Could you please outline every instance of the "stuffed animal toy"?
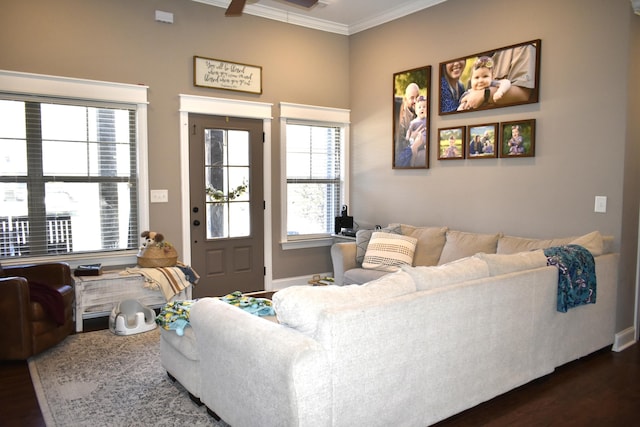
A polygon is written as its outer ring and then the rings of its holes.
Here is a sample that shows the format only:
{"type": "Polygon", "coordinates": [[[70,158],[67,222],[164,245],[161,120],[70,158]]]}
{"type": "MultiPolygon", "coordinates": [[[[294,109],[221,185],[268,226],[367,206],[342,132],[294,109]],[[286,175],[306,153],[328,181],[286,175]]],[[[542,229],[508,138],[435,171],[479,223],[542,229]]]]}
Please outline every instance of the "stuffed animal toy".
{"type": "Polygon", "coordinates": [[[171,243],[164,240],[163,234],[152,231],[144,231],[140,234],[143,240],[137,256],[139,265],[146,268],[151,267],[170,267],[176,265],[178,256],[177,252],[171,243]]]}
{"type": "Polygon", "coordinates": [[[154,243],[158,246],[163,246],[164,237],[163,234],[152,231],[144,231],[140,234],[143,240],[141,245],[140,250],[142,250],[154,243]]]}

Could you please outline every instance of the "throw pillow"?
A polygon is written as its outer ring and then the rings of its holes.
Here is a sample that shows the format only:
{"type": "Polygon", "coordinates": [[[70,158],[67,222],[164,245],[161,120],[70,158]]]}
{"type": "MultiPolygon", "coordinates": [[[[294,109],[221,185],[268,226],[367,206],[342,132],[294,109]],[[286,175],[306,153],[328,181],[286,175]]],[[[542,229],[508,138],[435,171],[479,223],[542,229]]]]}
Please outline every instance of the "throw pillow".
{"type": "Polygon", "coordinates": [[[547,259],[542,249],[533,251],[514,253],[516,254],[491,254],[479,253],[474,256],[483,260],[487,263],[491,277],[493,276],[537,268],[547,266],[547,259]]]}
{"type": "Polygon", "coordinates": [[[445,264],[437,266],[432,266],[402,267],[402,270],[406,272],[414,279],[417,290],[421,291],[434,289],[476,279],[484,278],[489,276],[489,268],[486,262],[478,258],[472,257],[468,257],[445,264]]]}
{"type": "Polygon", "coordinates": [[[356,261],[358,265],[362,265],[366,251],[372,235],[375,232],[385,232],[395,234],[401,234],[401,229],[400,224],[392,224],[380,230],[358,230],[356,233],[356,261]]]}
{"type": "Polygon", "coordinates": [[[582,246],[589,250],[594,257],[602,255],[604,251],[604,245],[602,236],[599,231],[594,231],[571,241],[569,244],[574,244],[582,246]]]}
{"type": "Polygon", "coordinates": [[[415,252],[413,265],[418,266],[430,266],[437,265],[441,255],[446,239],[447,227],[419,227],[402,224],[401,229],[403,235],[414,237],[418,239],[415,252]]]}
{"type": "Polygon", "coordinates": [[[397,271],[400,266],[405,265],[412,265],[417,239],[413,237],[381,232],[374,232],[369,243],[362,265],[364,269],[373,269],[387,271],[397,271]]]}
{"type": "Polygon", "coordinates": [[[603,252],[603,239],[601,235],[598,231],[594,231],[583,236],[577,237],[571,237],[551,239],[541,239],[525,238],[513,236],[502,236],[499,241],[496,252],[500,254],[509,254],[546,248],[571,244],[577,244],[582,246],[591,252],[593,256],[600,256],[603,252]]]}
{"type": "Polygon", "coordinates": [[[480,252],[489,253],[496,253],[497,244],[501,235],[500,233],[492,234],[484,234],[455,231],[450,230],[446,234],[446,240],[438,265],[445,264],[456,260],[474,255],[480,252]]]}

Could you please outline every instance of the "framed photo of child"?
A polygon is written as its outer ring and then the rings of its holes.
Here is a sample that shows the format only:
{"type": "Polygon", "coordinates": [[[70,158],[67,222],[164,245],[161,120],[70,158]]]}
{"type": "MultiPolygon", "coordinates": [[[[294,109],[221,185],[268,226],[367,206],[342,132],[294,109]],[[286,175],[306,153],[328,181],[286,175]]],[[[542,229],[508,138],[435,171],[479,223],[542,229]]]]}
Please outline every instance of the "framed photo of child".
{"type": "Polygon", "coordinates": [[[442,62],[439,66],[439,115],[453,114],[472,111],[491,109],[538,102],[539,96],[539,76],[541,48],[541,40],[537,39],[514,45],[504,47],[442,62]]]}
{"type": "Polygon", "coordinates": [[[460,127],[444,128],[438,129],[439,140],[438,153],[438,160],[462,160],[465,156],[465,145],[466,129],[465,125],[460,127]]]}
{"type": "Polygon", "coordinates": [[[497,154],[496,142],[498,139],[498,134],[499,130],[498,123],[489,123],[487,124],[480,124],[467,127],[467,138],[466,157],[467,159],[496,158],[497,154]]]}
{"type": "Polygon", "coordinates": [[[393,115],[392,168],[397,169],[424,169],[429,167],[430,103],[431,65],[393,74],[393,115]]]}
{"type": "Polygon", "coordinates": [[[524,120],[505,122],[501,123],[502,130],[501,131],[500,158],[526,157],[535,157],[535,119],[524,120]]]}

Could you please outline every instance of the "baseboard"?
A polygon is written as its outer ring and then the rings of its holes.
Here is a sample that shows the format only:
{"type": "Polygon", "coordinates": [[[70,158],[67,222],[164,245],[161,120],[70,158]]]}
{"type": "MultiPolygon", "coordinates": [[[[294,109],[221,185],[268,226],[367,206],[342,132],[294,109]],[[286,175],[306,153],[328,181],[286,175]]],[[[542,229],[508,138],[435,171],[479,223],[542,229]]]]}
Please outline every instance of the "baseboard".
{"type": "MultiPolygon", "coordinates": [[[[266,291],[275,291],[286,288],[286,287],[302,285],[308,285],[308,281],[312,278],[313,275],[307,275],[303,276],[292,277],[281,279],[274,279],[271,284],[270,289],[266,289],[266,291]]],[[[332,272],[326,272],[322,273],[315,273],[322,277],[331,276],[333,275],[332,272]]]]}
{"type": "Polygon", "coordinates": [[[613,351],[618,352],[622,351],[636,343],[635,336],[635,328],[632,326],[624,330],[615,334],[614,343],[612,349],[613,351]]]}

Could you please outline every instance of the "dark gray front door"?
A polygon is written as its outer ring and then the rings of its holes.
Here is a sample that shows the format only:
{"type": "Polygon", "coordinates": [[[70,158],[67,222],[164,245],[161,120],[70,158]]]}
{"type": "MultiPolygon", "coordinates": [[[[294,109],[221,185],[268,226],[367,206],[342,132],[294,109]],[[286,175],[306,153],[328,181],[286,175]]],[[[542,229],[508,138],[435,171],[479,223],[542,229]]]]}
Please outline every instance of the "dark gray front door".
{"type": "Polygon", "coordinates": [[[263,122],[259,120],[189,114],[189,123],[191,230],[191,265],[201,277],[193,292],[193,297],[221,296],[236,290],[246,292],[264,289],[264,208],[263,185],[263,122]]]}

